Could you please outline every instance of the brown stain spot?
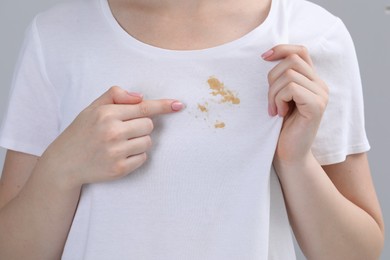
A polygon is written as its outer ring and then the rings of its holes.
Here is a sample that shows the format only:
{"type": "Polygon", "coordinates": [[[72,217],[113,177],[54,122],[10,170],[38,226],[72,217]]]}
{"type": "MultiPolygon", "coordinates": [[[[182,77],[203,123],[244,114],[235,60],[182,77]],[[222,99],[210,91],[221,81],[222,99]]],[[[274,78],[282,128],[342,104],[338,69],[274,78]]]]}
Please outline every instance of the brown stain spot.
{"type": "Polygon", "coordinates": [[[217,121],[214,126],[214,127],[218,129],[219,128],[225,128],[225,126],[226,126],[224,122],[217,121]]]}
{"type": "Polygon", "coordinates": [[[220,95],[222,98],[221,103],[226,103],[228,102],[236,105],[239,104],[240,104],[240,100],[232,91],[227,89],[224,85],[223,82],[220,81],[216,78],[212,76],[207,81],[211,90],[212,90],[211,94],[214,96],[220,95]]]}
{"type": "Polygon", "coordinates": [[[198,109],[202,112],[208,112],[208,108],[207,107],[208,104],[207,101],[204,105],[198,104],[198,109]]]}

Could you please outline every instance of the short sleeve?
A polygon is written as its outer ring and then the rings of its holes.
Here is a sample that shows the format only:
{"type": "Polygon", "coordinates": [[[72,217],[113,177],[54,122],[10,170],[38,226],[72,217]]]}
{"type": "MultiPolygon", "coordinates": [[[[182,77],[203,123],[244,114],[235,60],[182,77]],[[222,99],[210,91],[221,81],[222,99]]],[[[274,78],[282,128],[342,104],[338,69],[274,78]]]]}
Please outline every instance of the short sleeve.
{"type": "Polygon", "coordinates": [[[34,20],[26,31],[25,38],[15,70],[7,111],[4,117],[0,131],[0,146],[9,149],[39,156],[45,151],[47,147],[57,136],[59,132],[59,106],[58,97],[54,88],[50,82],[46,73],[44,58],[39,36],[37,28],[34,20]]]}
{"type": "Polygon", "coordinates": [[[316,138],[312,148],[313,153],[319,162],[323,165],[338,163],[344,161],[347,155],[359,153],[368,151],[370,148],[365,129],[363,97],[361,80],[358,63],[353,42],[349,33],[342,21],[338,17],[336,22],[313,47],[308,49],[313,49],[313,61],[316,70],[319,75],[327,84],[329,88],[329,101],[325,112],[316,138]]]}

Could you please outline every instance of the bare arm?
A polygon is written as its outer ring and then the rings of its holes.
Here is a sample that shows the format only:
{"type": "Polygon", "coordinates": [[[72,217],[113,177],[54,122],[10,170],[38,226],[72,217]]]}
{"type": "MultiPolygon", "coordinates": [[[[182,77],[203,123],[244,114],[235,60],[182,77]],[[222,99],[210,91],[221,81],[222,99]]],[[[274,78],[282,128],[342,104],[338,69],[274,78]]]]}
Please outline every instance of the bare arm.
{"type": "Polygon", "coordinates": [[[383,246],[384,236],[384,230],[381,212],[370,175],[366,154],[349,155],[344,163],[321,167],[313,157],[306,164],[294,165],[286,165],[278,164],[277,169],[284,193],[290,221],[299,244],[308,259],[378,259],[383,246]]]}
{"type": "Polygon", "coordinates": [[[54,174],[50,172],[41,171],[39,167],[36,168],[38,157],[8,150],[1,180],[0,195],[0,235],[0,259],[59,259],[70,227],[77,204],[81,187],[70,189],[66,189],[53,178],[54,174]]]}
{"type": "Polygon", "coordinates": [[[369,260],[379,258],[384,243],[383,222],[381,212],[372,182],[368,162],[365,154],[349,155],[345,162],[322,167],[312,154],[311,148],[313,143],[328,101],[328,88],[324,81],[314,72],[313,64],[307,50],[303,46],[289,45],[279,45],[263,55],[264,59],[269,61],[282,60],[269,72],[269,114],[273,116],[278,115],[284,117],[283,125],[274,158],[274,165],[280,180],[284,194],[291,224],[298,241],[305,255],[310,259],[330,259],[334,260],[355,259],[369,260]]]}
{"type": "Polygon", "coordinates": [[[22,259],[43,260],[60,259],[78,202],[82,185],[91,183],[108,181],[124,177],[142,165],[146,159],[146,152],[151,146],[150,134],[154,128],[150,116],[178,111],[183,107],[181,103],[171,100],[143,100],[140,96],[134,97],[129,93],[114,86],[80,113],[70,126],[53,142],[39,159],[35,156],[9,151],[7,157],[1,180],[0,193],[0,259],[22,259]]]}
{"type": "Polygon", "coordinates": [[[32,171],[36,164],[39,159],[39,157],[32,155],[27,154],[8,150],[6,154],[5,160],[3,168],[2,175],[0,179],[0,208],[2,208],[11,200],[18,194],[27,181],[32,171]],[[11,172],[18,172],[18,174],[11,174],[11,172]]]}

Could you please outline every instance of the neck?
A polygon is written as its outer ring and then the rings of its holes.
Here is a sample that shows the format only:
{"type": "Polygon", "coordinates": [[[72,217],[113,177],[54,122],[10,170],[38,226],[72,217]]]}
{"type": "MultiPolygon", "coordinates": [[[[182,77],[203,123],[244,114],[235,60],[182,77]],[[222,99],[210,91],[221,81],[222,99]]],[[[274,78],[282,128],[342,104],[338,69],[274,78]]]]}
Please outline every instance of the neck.
{"type": "Polygon", "coordinates": [[[185,50],[202,49],[228,42],[241,37],[261,24],[267,16],[270,6],[272,0],[161,0],[108,0],[112,12],[115,18],[118,22],[129,34],[138,39],[151,45],[157,46],[168,49],[185,50]]]}
{"type": "Polygon", "coordinates": [[[109,2],[116,2],[124,6],[128,5],[137,6],[140,8],[154,9],[158,9],[162,11],[173,12],[181,12],[190,13],[201,12],[209,10],[217,10],[220,8],[233,7],[240,7],[257,2],[262,0],[239,0],[241,1],[233,0],[109,0],[109,2]]]}

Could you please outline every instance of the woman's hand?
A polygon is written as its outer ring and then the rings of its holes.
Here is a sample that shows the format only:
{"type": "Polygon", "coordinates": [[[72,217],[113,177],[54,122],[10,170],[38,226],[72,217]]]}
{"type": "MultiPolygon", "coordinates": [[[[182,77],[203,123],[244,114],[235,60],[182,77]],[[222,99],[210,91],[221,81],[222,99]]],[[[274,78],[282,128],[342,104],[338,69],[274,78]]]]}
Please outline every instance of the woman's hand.
{"type": "Polygon", "coordinates": [[[141,95],[131,94],[117,87],[113,87],[105,93],[77,116],[70,126],[52,143],[43,155],[39,163],[48,170],[57,174],[62,185],[68,188],[81,187],[82,184],[113,180],[125,176],[142,165],[147,158],[146,153],[152,144],[150,136],[153,129],[153,123],[150,117],[156,115],[175,112],[180,110],[184,107],[180,102],[173,100],[155,100],[143,101],[141,95]]]}
{"type": "Polygon", "coordinates": [[[292,45],[278,45],[261,56],[267,61],[275,61],[280,60],[282,61],[269,72],[268,77],[270,87],[268,99],[269,103],[269,113],[272,117],[278,115],[284,117],[284,120],[275,155],[274,162],[279,163],[294,165],[302,163],[311,154],[311,148],[328,101],[328,89],[325,83],[319,77],[314,70],[313,64],[306,48],[302,46],[292,45]]]}

